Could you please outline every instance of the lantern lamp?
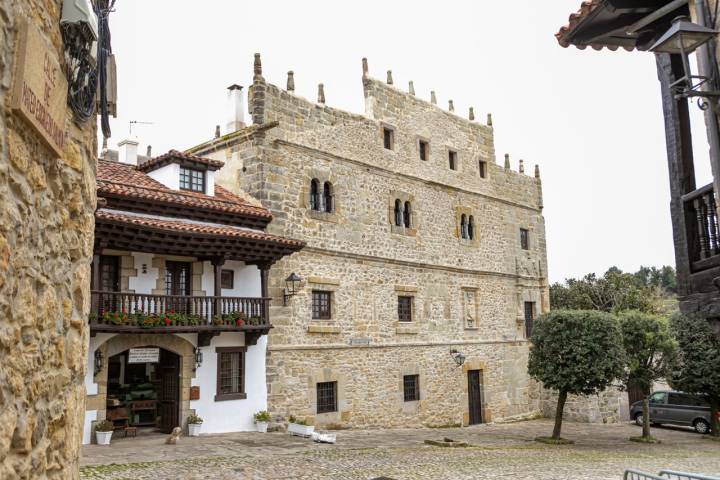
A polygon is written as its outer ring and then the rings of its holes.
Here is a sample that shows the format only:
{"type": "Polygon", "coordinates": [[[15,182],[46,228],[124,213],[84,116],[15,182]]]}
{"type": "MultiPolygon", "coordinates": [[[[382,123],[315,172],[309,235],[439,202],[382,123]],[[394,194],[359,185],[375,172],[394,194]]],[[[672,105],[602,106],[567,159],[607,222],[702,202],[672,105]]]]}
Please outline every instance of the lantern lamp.
{"type": "Polygon", "coordinates": [[[466,359],[465,355],[461,352],[455,349],[450,349],[450,353],[454,361],[458,367],[462,366],[464,363],[466,359]]]}
{"type": "Polygon", "coordinates": [[[287,304],[288,299],[295,295],[297,293],[297,289],[298,285],[302,280],[296,273],[292,272],[285,280],[286,285],[284,293],[284,305],[288,305],[287,304]]]}
{"type": "Polygon", "coordinates": [[[103,356],[102,352],[98,349],[95,351],[94,358],[94,375],[96,375],[102,370],[103,366],[103,356]]]}

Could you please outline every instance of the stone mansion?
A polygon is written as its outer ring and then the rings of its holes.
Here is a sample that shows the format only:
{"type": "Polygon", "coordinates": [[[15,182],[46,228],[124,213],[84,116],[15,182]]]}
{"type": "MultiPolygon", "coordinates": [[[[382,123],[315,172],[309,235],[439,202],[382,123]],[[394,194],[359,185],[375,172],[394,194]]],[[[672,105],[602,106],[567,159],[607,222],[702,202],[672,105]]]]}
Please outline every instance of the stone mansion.
{"type": "Polygon", "coordinates": [[[408,93],[393,86],[390,71],[386,83],[372,78],[363,59],[364,116],[325,106],[323,86],[319,86],[317,103],[294,95],[294,73],[289,72],[286,90],[266,82],[256,53],[253,82],[247,96],[252,125],[243,124],[244,99],[237,84],[228,90],[236,112],[223,135],[218,126],[215,138],[184,152],[224,162],[214,181],[233,192],[254,197],[274,215],[267,232],[306,242],[304,250],[279,260],[269,273],[270,317],[272,321],[267,350],[268,407],[274,415],[303,417],[321,427],[434,426],[481,423],[525,414],[538,409],[537,386],[527,376],[528,333],[535,317],[548,309],[547,267],[541,184],[537,166],[533,177],[511,169],[507,155],[503,167],[496,164],[491,116],[485,125],[459,116],[436,105],[434,92],[430,103],[415,96],[412,84],[408,93]],[[300,279],[296,288],[286,279],[294,272],[300,279]]]}

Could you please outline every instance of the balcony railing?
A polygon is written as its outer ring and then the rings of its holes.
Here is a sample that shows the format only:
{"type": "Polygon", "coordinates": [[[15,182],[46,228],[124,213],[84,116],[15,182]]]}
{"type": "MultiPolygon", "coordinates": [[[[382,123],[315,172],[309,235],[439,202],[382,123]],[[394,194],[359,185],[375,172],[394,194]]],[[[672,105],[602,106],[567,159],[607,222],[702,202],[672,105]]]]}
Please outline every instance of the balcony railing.
{"type": "Polygon", "coordinates": [[[700,271],[720,264],[720,232],[718,224],[716,201],[714,193],[713,184],[709,184],[685,195],[682,198],[686,215],[687,237],[690,261],[693,271],[700,271]]]}
{"type": "Polygon", "coordinates": [[[269,298],[259,298],[199,296],[182,296],[142,294],[123,292],[91,291],[90,330],[101,331],[133,331],[138,329],[185,332],[223,330],[266,330],[271,327],[268,316],[269,298]]]}

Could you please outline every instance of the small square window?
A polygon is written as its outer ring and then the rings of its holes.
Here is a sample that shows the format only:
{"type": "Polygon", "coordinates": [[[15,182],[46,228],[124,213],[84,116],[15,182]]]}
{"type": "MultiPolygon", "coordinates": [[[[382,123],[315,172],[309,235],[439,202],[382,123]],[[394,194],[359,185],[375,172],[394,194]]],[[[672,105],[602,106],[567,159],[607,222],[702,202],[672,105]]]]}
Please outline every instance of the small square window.
{"type": "Polygon", "coordinates": [[[529,230],[527,229],[521,228],[520,231],[520,238],[521,248],[524,250],[529,250],[529,230]]]}
{"type": "Polygon", "coordinates": [[[205,191],[205,172],[203,171],[185,168],[180,168],[180,189],[204,193],[205,191]]]}
{"type": "Polygon", "coordinates": [[[398,320],[402,322],[412,322],[412,309],[413,297],[409,296],[398,296],[398,320]]]}
{"type": "Polygon", "coordinates": [[[452,170],[457,170],[457,152],[450,150],[448,152],[449,168],[452,170]]]}
{"type": "Polygon", "coordinates": [[[479,162],[479,174],[481,178],[486,178],[487,171],[486,173],[487,166],[487,164],[485,161],[481,160],[479,162]]]}
{"type": "Polygon", "coordinates": [[[404,402],[420,401],[419,382],[419,375],[404,375],[403,378],[404,402]]]}
{"type": "Polygon", "coordinates": [[[221,270],[221,288],[226,289],[234,289],[234,270],[221,270]]]}
{"type": "Polygon", "coordinates": [[[429,154],[429,143],[426,141],[420,140],[419,143],[419,155],[420,159],[424,161],[428,160],[429,154]]]}
{"type": "Polygon", "coordinates": [[[331,382],[320,382],[316,384],[317,402],[317,414],[336,412],[337,410],[337,384],[336,380],[331,382]]]}
{"type": "Polygon", "coordinates": [[[394,133],[393,129],[387,127],[383,127],[383,140],[384,148],[390,150],[394,150],[394,133]]]}
{"type": "Polygon", "coordinates": [[[327,320],[331,319],[331,304],[332,292],[326,291],[312,291],[312,318],[315,319],[327,320]]]}

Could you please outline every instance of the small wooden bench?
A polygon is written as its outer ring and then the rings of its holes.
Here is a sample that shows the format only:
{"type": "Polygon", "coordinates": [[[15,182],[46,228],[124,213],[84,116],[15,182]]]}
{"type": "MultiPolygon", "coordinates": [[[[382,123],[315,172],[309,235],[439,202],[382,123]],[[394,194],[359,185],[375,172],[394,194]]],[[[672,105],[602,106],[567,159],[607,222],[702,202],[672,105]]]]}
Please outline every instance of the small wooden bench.
{"type": "Polygon", "coordinates": [[[124,436],[127,437],[129,436],[136,437],[137,432],[137,428],[135,427],[129,427],[129,426],[124,428],[124,436]]]}

